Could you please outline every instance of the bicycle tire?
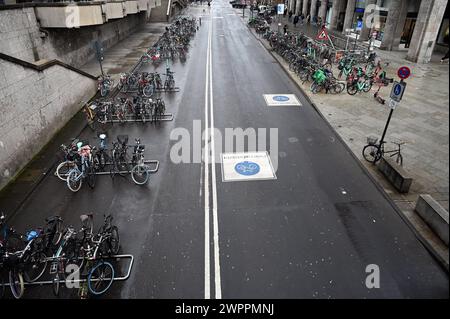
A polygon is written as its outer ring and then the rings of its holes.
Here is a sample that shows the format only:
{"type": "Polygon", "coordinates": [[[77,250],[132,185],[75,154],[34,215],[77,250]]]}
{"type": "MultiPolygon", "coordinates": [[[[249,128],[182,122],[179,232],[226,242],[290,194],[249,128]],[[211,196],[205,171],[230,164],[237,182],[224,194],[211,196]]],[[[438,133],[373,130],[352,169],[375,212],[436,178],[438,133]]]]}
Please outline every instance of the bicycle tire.
{"type": "Polygon", "coordinates": [[[10,288],[13,295],[15,299],[19,299],[23,296],[25,287],[24,286],[24,280],[22,274],[17,269],[13,269],[9,271],[9,278],[10,288]]]}
{"type": "Polygon", "coordinates": [[[62,220],[58,220],[57,223],[56,230],[53,238],[52,239],[52,244],[55,246],[57,246],[60,242],[62,238],[63,234],[63,229],[62,220]],[[56,237],[56,241],[55,239],[56,237]]]}
{"type": "Polygon", "coordinates": [[[4,274],[0,273],[0,299],[3,299],[5,294],[5,285],[3,277],[3,275],[4,274]]]}
{"type": "Polygon", "coordinates": [[[73,192],[77,192],[79,191],[81,187],[83,182],[81,177],[80,179],[79,175],[78,170],[71,170],[67,178],[67,185],[70,191],[71,190],[73,192]],[[72,182],[76,184],[74,184],[72,186],[72,182]]]}
{"type": "Polygon", "coordinates": [[[363,91],[366,93],[370,91],[372,87],[372,83],[369,81],[367,85],[366,87],[366,85],[364,86],[363,91]]]}
{"type": "Polygon", "coordinates": [[[112,226],[111,229],[111,235],[108,241],[109,248],[112,255],[116,255],[119,253],[120,247],[120,238],[119,234],[118,229],[116,226],[112,226]]]}
{"type": "Polygon", "coordinates": [[[87,182],[88,186],[92,189],[94,189],[96,180],[96,172],[93,163],[91,163],[87,169],[87,182]]]}
{"type": "Polygon", "coordinates": [[[131,176],[134,183],[138,185],[142,185],[146,184],[148,180],[150,175],[148,166],[144,164],[139,164],[135,166],[134,166],[131,171],[131,176]]]}
{"type": "Polygon", "coordinates": [[[102,261],[98,263],[93,267],[89,270],[88,279],[87,278],[89,292],[94,295],[101,295],[105,293],[111,286],[114,280],[115,271],[113,266],[108,262],[102,261]],[[101,289],[97,289],[101,283],[105,280],[108,280],[105,287],[101,289]],[[105,273],[110,272],[109,277],[104,279],[105,273]]]}
{"type": "Polygon", "coordinates": [[[357,85],[350,84],[352,85],[347,85],[347,92],[348,94],[353,96],[354,95],[358,92],[358,90],[356,86],[357,85]]]}
{"type": "Polygon", "coordinates": [[[23,275],[26,282],[31,283],[36,281],[42,277],[42,276],[45,272],[47,265],[47,259],[46,261],[47,256],[42,252],[36,252],[30,256],[31,260],[27,261],[27,265],[25,265],[25,267],[23,275]],[[35,268],[35,266],[39,266],[39,268],[35,268]],[[26,267],[31,266],[31,269],[26,267]]]}
{"type": "Polygon", "coordinates": [[[336,83],[332,85],[332,90],[330,91],[334,94],[340,94],[345,88],[345,84],[341,83],[336,83]]]}
{"type": "Polygon", "coordinates": [[[365,160],[373,164],[374,164],[381,159],[382,154],[381,153],[380,147],[376,145],[369,145],[371,144],[364,146],[362,153],[365,160]]]}
{"type": "Polygon", "coordinates": [[[52,288],[53,294],[57,297],[59,296],[60,286],[60,282],[59,273],[56,273],[55,277],[52,280],[52,288]]]}
{"type": "Polygon", "coordinates": [[[59,179],[66,182],[68,174],[71,169],[74,168],[75,163],[72,161],[64,161],[59,164],[56,169],[56,174],[59,179]]]}

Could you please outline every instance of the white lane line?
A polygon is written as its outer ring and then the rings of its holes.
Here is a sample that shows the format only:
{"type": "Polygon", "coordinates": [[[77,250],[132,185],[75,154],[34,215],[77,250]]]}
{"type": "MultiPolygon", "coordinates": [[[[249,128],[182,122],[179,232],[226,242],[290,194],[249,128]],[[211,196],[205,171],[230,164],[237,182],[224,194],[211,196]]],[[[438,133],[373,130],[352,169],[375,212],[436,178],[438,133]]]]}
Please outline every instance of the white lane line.
{"type": "Polygon", "coordinates": [[[221,283],[220,260],[219,244],[218,223],[217,203],[216,172],[215,154],[214,117],[213,91],[212,66],[212,20],[211,22],[210,42],[211,44],[209,54],[209,65],[210,65],[209,69],[210,101],[210,110],[211,144],[211,160],[212,166],[211,170],[212,174],[212,183],[213,225],[214,256],[215,294],[215,299],[222,299],[221,290],[221,283]]]}
{"type": "Polygon", "coordinates": [[[208,121],[208,108],[209,68],[209,55],[210,43],[208,38],[206,66],[205,89],[205,135],[204,158],[204,164],[205,170],[204,179],[205,219],[205,280],[204,287],[205,299],[210,299],[210,285],[211,281],[210,268],[210,228],[209,215],[210,211],[209,202],[209,154],[208,129],[209,126],[208,121]]]}

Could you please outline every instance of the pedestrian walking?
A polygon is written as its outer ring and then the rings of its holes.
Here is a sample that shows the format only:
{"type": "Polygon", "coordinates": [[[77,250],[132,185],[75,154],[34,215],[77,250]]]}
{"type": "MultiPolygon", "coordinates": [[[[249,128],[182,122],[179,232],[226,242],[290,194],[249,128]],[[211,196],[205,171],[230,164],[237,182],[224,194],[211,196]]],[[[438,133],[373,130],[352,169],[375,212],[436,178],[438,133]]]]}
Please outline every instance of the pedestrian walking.
{"type": "Polygon", "coordinates": [[[288,16],[288,21],[291,21],[293,13],[292,10],[290,10],[288,16]]]}
{"type": "Polygon", "coordinates": [[[288,11],[286,7],[283,14],[284,18],[285,16],[286,18],[287,12],[288,11]]]}
{"type": "Polygon", "coordinates": [[[201,17],[199,17],[199,23],[200,27],[202,23],[201,21],[201,17]]]}
{"type": "Polygon", "coordinates": [[[297,14],[294,18],[293,22],[294,26],[295,28],[296,26],[299,21],[299,17],[297,14]]]}
{"type": "Polygon", "coordinates": [[[285,34],[286,36],[287,32],[288,27],[286,23],[283,28],[284,32],[284,36],[285,34]]]}

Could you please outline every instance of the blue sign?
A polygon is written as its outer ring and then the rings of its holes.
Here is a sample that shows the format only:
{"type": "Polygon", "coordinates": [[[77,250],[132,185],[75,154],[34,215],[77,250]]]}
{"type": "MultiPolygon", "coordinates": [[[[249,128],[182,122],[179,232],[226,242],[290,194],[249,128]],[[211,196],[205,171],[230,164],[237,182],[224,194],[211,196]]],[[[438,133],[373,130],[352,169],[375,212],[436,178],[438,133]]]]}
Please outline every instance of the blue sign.
{"type": "Polygon", "coordinates": [[[393,101],[398,102],[400,102],[404,93],[406,86],[406,82],[402,82],[394,82],[394,84],[391,91],[390,97],[393,101]]]}
{"type": "Polygon", "coordinates": [[[359,30],[361,30],[363,27],[363,21],[362,20],[358,20],[357,23],[356,29],[359,30]]]}
{"type": "Polygon", "coordinates": [[[238,174],[247,176],[256,175],[260,170],[260,166],[256,163],[248,161],[244,161],[244,162],[237,163],[235,166],[235,170],[238,174]]]}
{"type": "Polygon", "coordinates": [[[289,97],[285,96],[275,96],[274,95],[273,100],[279,102],[284,102],[289,101],[289,97]]]}

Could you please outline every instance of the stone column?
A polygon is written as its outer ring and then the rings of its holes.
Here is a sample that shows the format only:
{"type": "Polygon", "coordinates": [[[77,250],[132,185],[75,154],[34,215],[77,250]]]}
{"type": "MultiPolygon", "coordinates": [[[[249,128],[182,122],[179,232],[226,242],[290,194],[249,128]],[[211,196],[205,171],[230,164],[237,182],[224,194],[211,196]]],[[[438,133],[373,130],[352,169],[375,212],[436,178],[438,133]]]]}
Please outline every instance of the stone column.
{"type": "Polygon", "coordinates": [[[393,43],[397,26],[397,23],[401,8],[401,0],[390,1],[390,4],[387,18],[383,33],[383,37],[380,49],[392,51],[393,47],[393,43]]]}
{"type": "Polygon", "coordinates": [[[288,5],[288,12],[290,11],[294,12],[296,4],[297,1],[300,1],[298,0],[289,0],[288,5]]]}
{"type": "Polygon", "coordinates": [[[397,26],[394,34],[393,45],[393,49],[398,49],[401,41],[401,36],[403,32],[407,16],[408,10],[408,1],[406,0],[401,0],[401,4],[400,13],[398,17],[397,26]]]}
{"type": "Polygon", "coordinates": [[[327,11],[328,0],[321,0],[321,7],[320,5],[318,16],[321,17],[323,22],[325,23],[326,19],[326,15],[327,11]]]}
{"type": "Polygon", "coordinates": [[[441,23],[444,15],[448,0],[422,0],[419,11],[409,50],[406,59],[414,62],[423,63],[429,63],[436,41],[441,23]]]}
{"type": "Polygon", "coordinates": [[[369,35],[372,25],[374,22],[373,18],[375,14],[380,14],[377,12],[375,12],[375,6],[377,2],[377,0],[366,0],[365,13],[364,11],[363,22],[363,27],[360,34],[360,40],[364,41],[368,41],[369,35]]]}
{"type": "Polygon", "coordinates": [[[310,0],[303,0],[303,5],[302,12],[303,16],[304,14],[305,20],[308,15],[308,4],[310,0]]]}
{"type": "Polygon", "coordinates": [[[311,0],[310,14],[310,18],[311,20],[309,21],[312,21],[313,17],[316,16],[317,16],[317,0],[311,0]]]}
{"type": "Polygon", "coordinates": [[[352,26],[352,22],[354,17],[354,13],[356,4],[356,0],[348,0],[347,3],[346,11],[345,16],[343,28],[343,32],[344,34],[346,29],[350,29],[352,26]]]}
{"type": "MultiPolygon", "coordinates": [[[[301,0],[297,0],[295,8],[295,15],[300,15],[302,2],[301,0]]],[[[305,1],[307,0],[302,0],[305,1]]]]}

